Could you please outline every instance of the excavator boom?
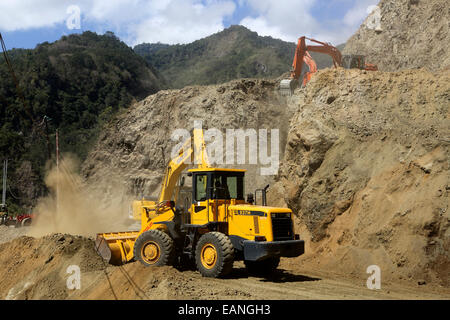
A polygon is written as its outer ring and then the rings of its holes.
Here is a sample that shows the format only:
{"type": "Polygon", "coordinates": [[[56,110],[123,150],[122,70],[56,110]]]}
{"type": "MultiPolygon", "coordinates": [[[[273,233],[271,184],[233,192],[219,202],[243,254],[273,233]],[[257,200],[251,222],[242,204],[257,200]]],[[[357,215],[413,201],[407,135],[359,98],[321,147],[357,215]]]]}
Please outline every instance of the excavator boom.
{"type": "Polygon", "coordinates": [[[304,61],[310,68],[310,71],[305,76],[302,82],[305,86],[311,77],[316,71],[311,70],[312,65],[317,68],[310,55],[309,52],[315,52],[327,54],[331,56],[335,67],[341,66],[342,62],[342,56],[339,50],[333,46],[327,43],[303,36],[299,38],[294,56],[290,78],[282,80],[280,84],[280,87],[282,95],[291,95],[293,91],[298,84],[303,70],[303,65],[304,61]],[[307,45],[306,40],[316,43],[317,45],[307,45]]]}
{"type": "Polygon", "coordinates": [[[332,59],[335,68],[344,66],[346,68],[350,68],[355,67],[361,69],[372,71],[377,71],[378,69],[376,65],[364,63],[364,57],[354,55],[342,56],[341,52],[335,47],[330,44],[303,36],[299,38],[294,56],[291,73],[289,79],[283,79],[280,83],[280,90],[282,95],[287,96],[291,95],[294,89],[298,86],[300,78],[302,75],[303,63],[306,63],[310,69],[303,77],[302,85],[304,86],[308,83],[312,76],[317,70],[315,63],[309,54],[309,52],[315,52],[329,55],[332,59]],[[318,45],[307,45],[306,40],[314,43],[318,45]],[[351,62],[347,63],[348,59],[351,62]]]}

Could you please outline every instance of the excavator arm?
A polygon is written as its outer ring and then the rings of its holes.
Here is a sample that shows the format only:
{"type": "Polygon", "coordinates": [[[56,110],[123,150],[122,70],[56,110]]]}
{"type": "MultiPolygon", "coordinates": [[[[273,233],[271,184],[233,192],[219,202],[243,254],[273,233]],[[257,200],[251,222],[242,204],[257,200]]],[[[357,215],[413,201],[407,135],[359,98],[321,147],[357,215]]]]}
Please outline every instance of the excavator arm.
{"type": "Polygon", "coordinates": [[[323,53],[329,55],[333,59],[333,63],[335,67],[341,66],[342,62],[342,56],[339,50],[333,46],[327,43],[321,42],[320,41],[302,36],[304,37],[299,38],[294,57],[290,78],[298,80],[301,75],[302,71],[303,62],[308,64],[307,60],[312,60],[312,59],[308,52],[314,52],[323,53]],[[321,45],[306,45],[306,40],[307,40],[321,45]]]}
{"type": "Polygon", "coordinates": [[[305,73],[303,80],[303,86],[305,86],[310,80],[312,76],[316,71],[317,73],[317,66],[315,62],[307,51],[306,52],[304,58],[304,62],[308,65],[309,69],[309,71],[305,73]]]}
{"type": "MultiPolygon", "coordinates": [[[[305,74],[302,84],[305,86],[312,76],[317,70],[317,68],[314,61],[309,54],[309,52],[314,52],[326,54],[332,58],[334,67],[342,67],[344,60],[351,59],[350,63],[345,63],[345,68],[351,68],[346,65],[354,64],[354,59],[355,57],[363,61],[363,56],[358,56],[352,55],[346,56],[342,56],[341,52],[335,47],[328,43],[323,42],[303,36],[299,38],[294,56],[292,67],[289,79],[283,79],[280,84],[280,90],[282,95],[291,95],[293,91],[298,84],[302,74],[303,62],[309,66],[310,71],[305,74]],[[314,45],[307,45],[306,40],[315,43],[314,45]]],[[[369,63],[359,63],[356,67],[360,69],[372,71],[378,70],[377,66],[369,63]]]]}
{"type": "Polygon", "coordinates": [[[291,73],[290,75],[290,79],[294,79],[298,80],[302,72],[303,64],[304,60],[303,59],[305,55],[306,51],[306,44],[305,37],[298,38],[298,42],[294,56],[291,73]]]}
{"type": "Polygon", "coordinates": [[[329,55],[333,60],[334,67],[342,66],[342,56],[339,50],[330,44],[303,36],[299,38],[294,56],[291,73],[289,79],[282,80],[281,84],[282,94],[286,91],[290,94],[292,90],[297,84],[302,74],[303,64],[304,62],[309,66],[310,70],[305,76],[302,82],[304,86],[310,79],[313,73],[317,72],[317,67],[309,52],[316,52],[329,55]],[[306,45],[306,40],[316,43],[317,45],[306,45]]]}

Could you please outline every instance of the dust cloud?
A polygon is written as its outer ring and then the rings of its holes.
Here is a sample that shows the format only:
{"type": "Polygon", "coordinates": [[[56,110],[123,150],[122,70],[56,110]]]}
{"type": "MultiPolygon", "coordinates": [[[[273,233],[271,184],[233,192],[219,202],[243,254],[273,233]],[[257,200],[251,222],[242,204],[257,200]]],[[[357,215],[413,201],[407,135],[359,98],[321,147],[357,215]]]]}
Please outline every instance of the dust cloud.
{"type": "Polygon", "coordinates": [[[59,162],[59,166],[54,165],[47,173],[45,182],[50,192],[47,196],[39,199],[35,209],[36,217],[29,235],[38,237],[52,233],[66,233],[87,236],[95,236],[96,233],[122,231],[135,221],[128,218],[129,210],[132,198],[127,195],[124,187],[110,176],[105,176],[104,179],[86,184],[77,172],[78,162],[74,156],[67,155],[59,162]]]}

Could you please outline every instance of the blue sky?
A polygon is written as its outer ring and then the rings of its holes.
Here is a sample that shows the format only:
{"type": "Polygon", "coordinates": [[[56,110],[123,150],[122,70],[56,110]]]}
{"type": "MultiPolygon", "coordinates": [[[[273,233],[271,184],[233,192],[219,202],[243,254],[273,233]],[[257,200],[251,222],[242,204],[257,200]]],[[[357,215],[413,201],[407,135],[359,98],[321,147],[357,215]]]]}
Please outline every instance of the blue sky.
{"type": "Polygon", "coordinates": [[[357,30],[368,14],[368,8],[377,4],[379,0],[218,0],[5,0],[0,1],[0,30],[9,48],[33,48],[38,44],[46,41],[52,42],[67,34],[78,33],[88,30],[102,34],[106,31],[112,31],[130,46],[144,42],[181,43],[188,43],[222,30],[233,24],[241,24],[261,35],[292,41],[303,35],[332,43],[336,45],[344,42],[357,30]]]}

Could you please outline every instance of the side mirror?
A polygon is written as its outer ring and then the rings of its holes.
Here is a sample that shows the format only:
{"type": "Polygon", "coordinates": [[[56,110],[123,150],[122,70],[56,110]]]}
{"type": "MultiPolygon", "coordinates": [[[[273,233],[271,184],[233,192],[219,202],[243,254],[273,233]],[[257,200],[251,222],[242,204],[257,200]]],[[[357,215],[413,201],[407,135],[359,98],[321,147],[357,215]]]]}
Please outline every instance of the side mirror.
{"type": "Polygon", "coordinates": [[[184,186],[185,182],[185,178],[183,175],[180,180],[180,186],[184,186]]]}

